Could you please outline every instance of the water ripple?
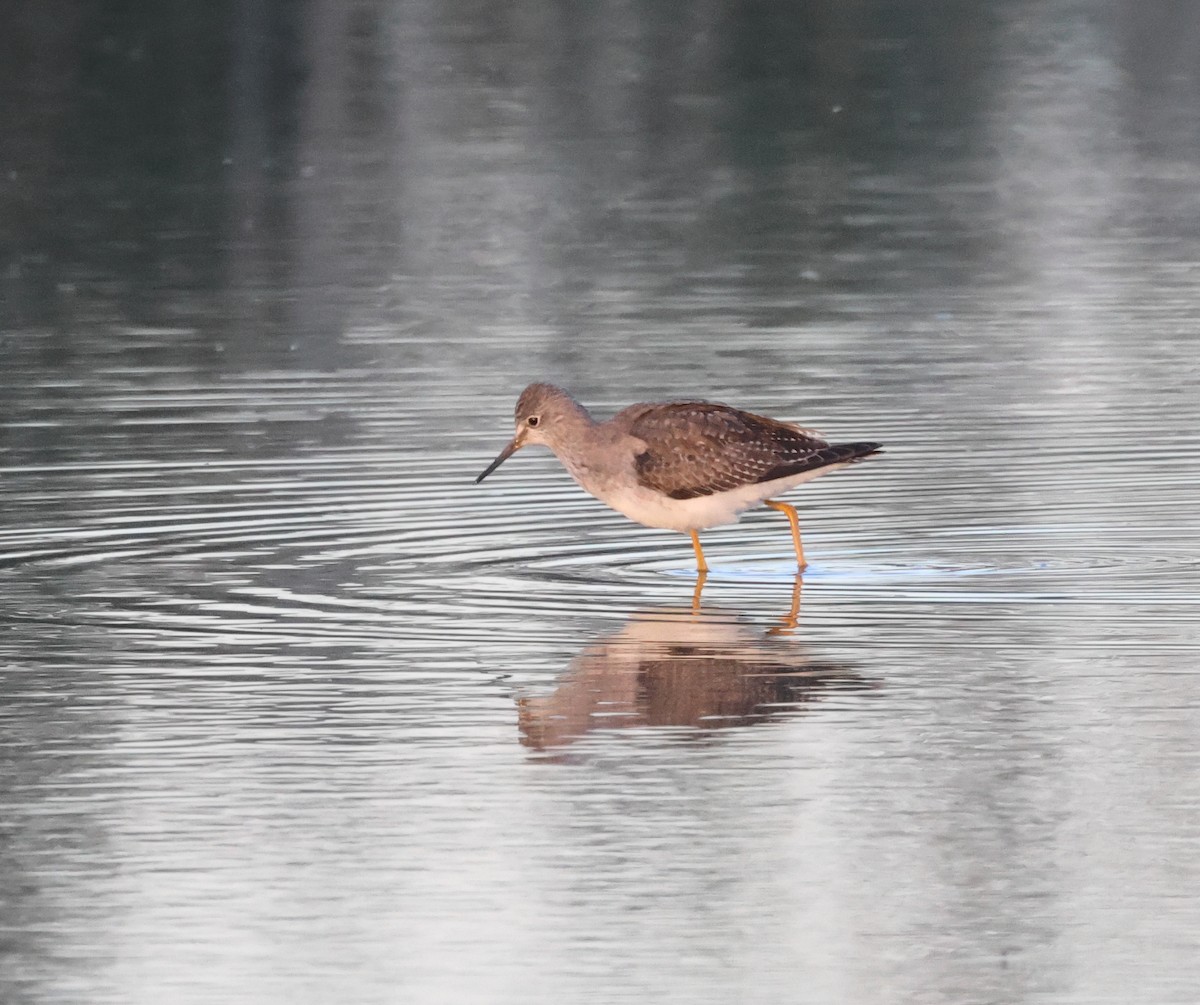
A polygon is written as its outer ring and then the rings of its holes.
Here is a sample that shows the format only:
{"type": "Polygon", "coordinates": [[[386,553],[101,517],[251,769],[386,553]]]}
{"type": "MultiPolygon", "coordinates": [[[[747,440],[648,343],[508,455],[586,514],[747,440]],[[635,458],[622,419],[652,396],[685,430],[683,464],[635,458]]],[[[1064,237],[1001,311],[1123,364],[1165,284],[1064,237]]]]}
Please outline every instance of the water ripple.
{"type": "MultiPolygon", "coordinates": [[[[178,634],[225,644],[394,647],[403,642],[463,649],[505,633],[504,616],[536,605],[538,617],[506,632],[532,642],[554,637],[536,626],[584,610],[600,620],[623,617],[632,602],[676,602],[690,595],[696,576],[686,536],[637,527],[585,496],[548,460],[511,464],[495,487],[472,485],[479,454],[456,448],[437,458],[363,450],[279,460],[155,461],[14,467],[7,472],[9,525],[0,531],[0,572],[23,603],[9,605],[9,622],[91,625],[128,633],[178,634]],[[73,604],[62,604],[58,588],[62,575],[72,576],[73,604]]],[[[1047,448],[998,487],[990,473],[1003,467],[1007,455],[899,448],[881,463],[831,478],[797,495],[811,563],[803,578],[806,596],[881,605],[980,604],[1073,605],[1095,619],[1106,606],[1194,606],[1200,599],[1200,560],[1176,546],[1180,520],[1148,521],[1147,497],[1161,514],[1177,518],[1192,490],[1179,465],[1179,447],[1100,467],[1094,454],[1078,445],[1071,450],[1047,448]],[[940,457],[936,485],[925,476],[931,454],[940,457]]],[[[795,580],[785,523],[765,510],[704,535],[712,570],[705,585],[706,596],[752,608],[777,602],[795,580]]]]}

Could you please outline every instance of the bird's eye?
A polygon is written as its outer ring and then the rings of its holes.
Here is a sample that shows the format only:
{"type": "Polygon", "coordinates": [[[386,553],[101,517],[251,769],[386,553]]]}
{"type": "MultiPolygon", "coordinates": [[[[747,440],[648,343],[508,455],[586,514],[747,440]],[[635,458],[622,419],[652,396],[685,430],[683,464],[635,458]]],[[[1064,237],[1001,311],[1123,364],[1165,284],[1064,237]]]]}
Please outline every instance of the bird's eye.
{"type": "Polygon", "coordinates": [[[527,423],[529,427],[538,427],[540,420],[538,416],[531,416],[527,419],[527,423]]]}

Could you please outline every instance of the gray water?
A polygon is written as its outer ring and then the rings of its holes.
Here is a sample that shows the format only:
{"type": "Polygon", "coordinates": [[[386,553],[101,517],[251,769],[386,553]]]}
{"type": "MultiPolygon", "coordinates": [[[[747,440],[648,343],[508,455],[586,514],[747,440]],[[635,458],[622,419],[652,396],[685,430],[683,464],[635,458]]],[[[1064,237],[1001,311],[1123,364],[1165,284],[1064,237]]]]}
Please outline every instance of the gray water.
{"type": "Polygon", "coordinates": [[[1200,19],[1189,5],[948,3],[901,13],[882,0],[794,5],[310,4],[134,5],[124,14],[29,2],[12,21],[0,92],[0,997],[6,1002],[423,1002],[1190,1003],[1200,998],[1200,506],[1200,301],[1200,19]],[[785,521],[766,509],[703,536],[712,572],[699,595],[687,536],[637,527],[580,492],[547,453],[522,452],[479,487],[471,481],[510,436],[514,397],[533,378],[561,382],[602,415],[635,401],[701,395],[821,428],[834,440],[883,440],[888,453],[796,491],[811,568],[797,581],[785,521]]]}

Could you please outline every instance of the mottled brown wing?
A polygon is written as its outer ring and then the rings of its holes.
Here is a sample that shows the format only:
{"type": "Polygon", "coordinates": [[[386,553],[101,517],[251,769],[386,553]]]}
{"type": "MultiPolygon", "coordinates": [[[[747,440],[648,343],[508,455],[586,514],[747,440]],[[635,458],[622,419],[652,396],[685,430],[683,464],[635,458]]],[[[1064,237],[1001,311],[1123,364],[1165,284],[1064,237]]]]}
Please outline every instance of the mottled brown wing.
{"type": "Polygon", "coordinates": [[[639,483],[676,499],[686,499],[723,492],[747,484],[766,482],[851,458],[834,456],[835,449],[813,432],[726,406],[707,402],[683,402],[629,409],[624,416],[629,433],[646,443],[646,450],[635,459],[639,483]]]}

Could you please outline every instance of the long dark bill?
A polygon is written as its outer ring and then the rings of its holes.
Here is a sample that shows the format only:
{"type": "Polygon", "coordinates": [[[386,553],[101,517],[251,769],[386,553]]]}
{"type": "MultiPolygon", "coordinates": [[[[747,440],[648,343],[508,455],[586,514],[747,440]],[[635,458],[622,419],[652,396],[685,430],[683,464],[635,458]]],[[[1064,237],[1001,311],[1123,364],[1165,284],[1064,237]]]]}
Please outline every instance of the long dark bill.
{"type": "Polygon", "coordinates": [[[519,445],[517,439],[515,438],[508,443],[494,460],[475,480],[476,485],[481,482],[496,469],[517,450],[519,445]]]}

